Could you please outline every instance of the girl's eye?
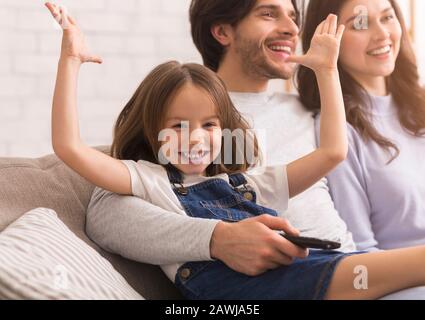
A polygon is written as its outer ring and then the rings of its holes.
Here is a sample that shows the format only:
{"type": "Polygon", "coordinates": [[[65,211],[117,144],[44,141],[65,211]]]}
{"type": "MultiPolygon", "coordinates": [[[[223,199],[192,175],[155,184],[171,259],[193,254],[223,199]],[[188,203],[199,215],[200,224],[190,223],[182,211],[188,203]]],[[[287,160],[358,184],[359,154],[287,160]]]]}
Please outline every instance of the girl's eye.
{"type": "Polygon", "coordinates": [[[217,126],[217,124],[213,122],[209,122],[204,125],[206,127],[213,127],[217,126]]]}
{"type": "Polygon", "coordinates": [[[181,129],[182,128],[182,124],[180,122],[179,124],[173,125],[172,128],[175,129],[181,129]]]}

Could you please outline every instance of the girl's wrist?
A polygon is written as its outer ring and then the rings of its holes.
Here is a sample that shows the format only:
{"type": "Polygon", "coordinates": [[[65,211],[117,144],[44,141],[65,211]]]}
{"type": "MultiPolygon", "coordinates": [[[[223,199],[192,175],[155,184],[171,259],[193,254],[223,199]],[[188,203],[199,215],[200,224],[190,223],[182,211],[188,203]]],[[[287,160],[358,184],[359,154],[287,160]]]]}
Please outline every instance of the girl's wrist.
{"type": "Polygon", "coordinates": [[[340,78],[339,77],[339,72],[337,68],[333,69],[323,69],[317,70],[316,69],[315,74],[318,82],[326,81],[325,82],[336,80],[339,82],[340,78]]]}
{"type": "Polygon", "coordinates": [[[334,75],[339,76],[339,71],[337,67],[335,68],[322,68],[314,70],[315,75],[325,77],[336,76],[334,75]]]}
{"type": "Polygon", "coordinates": [[[67,56],[61,55],[59,60],[59,64],[65,65],[69,65],[72,66],[77,67],[81,66],[82,63],[80,59],[76,58],[77,57],[67,56]]]}

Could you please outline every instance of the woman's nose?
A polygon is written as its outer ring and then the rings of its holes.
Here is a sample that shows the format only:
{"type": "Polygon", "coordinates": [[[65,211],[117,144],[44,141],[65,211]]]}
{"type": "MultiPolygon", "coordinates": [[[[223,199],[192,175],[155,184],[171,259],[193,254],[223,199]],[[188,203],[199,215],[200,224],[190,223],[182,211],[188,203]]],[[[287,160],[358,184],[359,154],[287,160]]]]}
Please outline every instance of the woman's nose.
{"type": "Polygon", "coordinates": [[[383,24],[379,23],[375,25],[374,32],[374,40],[377,41],[388,40],[386,39],[390,38],[390,32],[383,24]]]}

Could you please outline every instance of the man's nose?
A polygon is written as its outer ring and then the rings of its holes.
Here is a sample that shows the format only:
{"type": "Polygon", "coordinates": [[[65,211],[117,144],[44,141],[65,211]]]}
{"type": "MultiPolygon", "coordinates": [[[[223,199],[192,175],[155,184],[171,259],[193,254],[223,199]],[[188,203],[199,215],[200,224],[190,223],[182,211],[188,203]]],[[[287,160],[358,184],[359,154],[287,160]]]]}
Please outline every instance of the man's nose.
{"type": "Polygon", "coordinates": [[[293,18],[287,15],[284,15],[279,21],[279,28],[278,32],[281,34],[291,38],[297,36],[300,32],[299,26],[297,25],[296,21],[293,20],[293,18]]]}

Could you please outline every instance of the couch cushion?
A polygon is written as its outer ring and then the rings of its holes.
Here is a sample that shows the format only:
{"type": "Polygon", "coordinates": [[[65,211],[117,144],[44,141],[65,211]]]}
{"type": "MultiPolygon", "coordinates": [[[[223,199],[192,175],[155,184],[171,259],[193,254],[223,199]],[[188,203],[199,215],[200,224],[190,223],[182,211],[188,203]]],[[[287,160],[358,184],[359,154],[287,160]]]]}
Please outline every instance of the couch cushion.
{"type": "MultiPolygon", "coordinates": [[[[72,231],[80,237],[84,238],[85,211],[88,205],[94,186],[89,183],[71,170],[53,154],[45,157],[37,159],[26,159],[0,158],[0,231],[4,229],[23,214],[31,209],[39,207],[45,207],[50,208],[56,211],[61,219],[72,231]]],[[[104,151],[108,150],[103,148],[104,151]]]]}
{"type": "MultiPolygon", "coordinates": [[[[32,209],[41,207],[53,209],[70,230],[111,262],[114,266],[139,293],[147,299],[171,299],[182,298],[173,285],[158,267],[137,263],[107,252],[100,248],[88,238],[85,232],[85,222],[86,210],[95,187],[70,169],[54,155],[49,155],[38,159],[6,158],[0,158],[0,232],[25,213],[32,209]]],[[[104,146],[96,148],[107,153],[109,148],[104,146]]]]}
{"type": "Polygon", "coordinates": [[[105,300],[139,300],[143,299],[124,279],[107,260],[77,237],[70,231],[51,209],[37,208],[25,214],[0,233],[0,299],[28,299],[105,300]]]}

